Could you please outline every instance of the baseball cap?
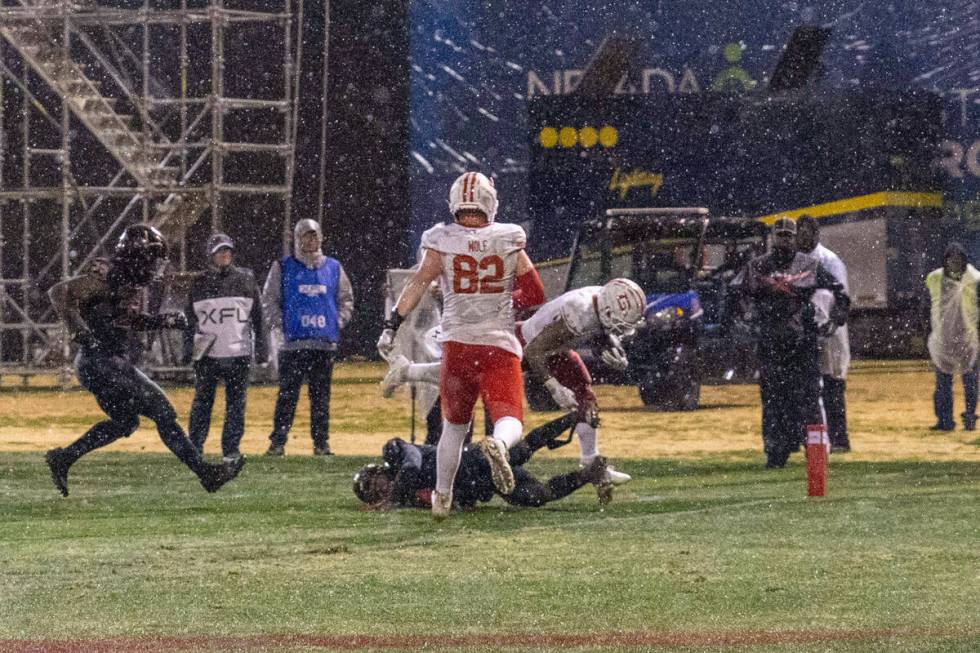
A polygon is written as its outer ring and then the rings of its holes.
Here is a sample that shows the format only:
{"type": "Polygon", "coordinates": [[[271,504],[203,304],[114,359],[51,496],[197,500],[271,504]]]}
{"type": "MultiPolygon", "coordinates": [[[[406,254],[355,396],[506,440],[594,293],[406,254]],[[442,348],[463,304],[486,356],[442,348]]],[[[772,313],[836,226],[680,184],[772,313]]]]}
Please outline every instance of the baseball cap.
{"type": "Polygon", "coordinates": [[[797,226],[795,221],[790,218],[778,218],[773,225],[773,233],[787,233],[795,235],[797,232],[797,226]]]}
{"type": "Polygon", "coordinates": [[[226,234],[222,233],[216,233],[211,236],[208,241],[207,250],[209,255],[212,255],[221,249],[226,247],[230,249],[234,249],[234,242],[232,238],[226,234]]]}

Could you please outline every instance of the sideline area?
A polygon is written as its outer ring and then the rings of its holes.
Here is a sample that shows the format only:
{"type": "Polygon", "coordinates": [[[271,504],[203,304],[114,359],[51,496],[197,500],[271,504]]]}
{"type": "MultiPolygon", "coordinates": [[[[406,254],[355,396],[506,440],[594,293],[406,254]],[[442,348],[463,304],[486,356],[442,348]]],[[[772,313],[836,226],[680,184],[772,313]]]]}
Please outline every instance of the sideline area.
{"type": "MultiPolygon", "coordinates": [[[[703,386],[701,409],[693,412],[656,412],[644,407],[634,387],[600,385],[597,390],[601,409],[601,452],[612,458],[695,458],[727,452],[758,452],[761,458],[759,393],[755,385],[703,386]]],[[[927,428],[935,422],[932,412],[933,374],[925,361],[871,361],[857,361],[848,380],[847,405],[853,452],[841,455],[848,460],[882,461],[907,459],[980,461],[980,432],[933,432],[927,428]]],[[[77,387],[61,390],[54,377],[38,377],[25,389],[17,377],[6,377],[0,385],[0,451],[39,451],[66,444],[104,417],[91,395],[77,387]]],[[[331,446],[338,455],[375,455],[390,436],[410,437],[411,408],[407,393],[401,390],[391,400],[382,399],[378,384],[386,368],[382,363],[340,363],[335,368],[331,423],[331,446]]],[[[249,393],[243,453],[254,455],[265,451],[276,394],[275,386],[254,386],[249,393]]],[[[166,449],[146,419],[134,435],[107,448],[112,451],[161,452],[166,449]]],[[[310,455],[309,414],[304,390],[286,455],[310,455]]],[[[206,453],[218,455],[222,422],[223,390],[219,390],[206,453]]],[[[166,389],[185,425],[194,390],[186,386],[173,386],[166,389]]],[[[526,422],[531,428],[555,417],[557,413],[526,412],[526,422]]],[[[576,445],[545,454],[560,457],[577,456],[576,445]]],[[[956,414],[962,411],[962,389],[955,383],[956,414]]],[[[416,415],[417,438],[424,438],[422,416],[416,415]]],[[[478,417],[477,432],[482,432],[482,417],[478,417]]]]}

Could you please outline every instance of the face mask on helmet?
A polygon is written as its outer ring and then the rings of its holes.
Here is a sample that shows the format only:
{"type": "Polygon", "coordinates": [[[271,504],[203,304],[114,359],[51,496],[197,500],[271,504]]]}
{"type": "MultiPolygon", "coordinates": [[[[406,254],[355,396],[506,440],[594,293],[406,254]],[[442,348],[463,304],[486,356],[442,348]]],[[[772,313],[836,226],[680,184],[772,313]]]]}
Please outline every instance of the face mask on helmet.
{"type": "Polygon", "coordinates": [[[385,464],[368,464],[356,473],[353,479],[353,491],[359,500],[368,505],[376,505],[390,499],[392,484],[390,476],[390,468],[385,464]]]}
{"type": "Polygon", "coordinates": [[[454,219],[461,210],[474,210],[482,212],[487,218],[488,223],[493,223],[498,207],[497,194],[492,179],[479,172],[467,172],[457,178],[451,187],[449,195],[449,207],[454,219]]]}
{"type": "Polygon", "coordinates": [[[641,288],[634,282],[628,279],[620,278],[611,281],[601,288],[596,300],[596,306],[600,322],[604,330],[615,335],[625,335],[631,333],[641,318],[646,306],[646,298],[641,288]]]}

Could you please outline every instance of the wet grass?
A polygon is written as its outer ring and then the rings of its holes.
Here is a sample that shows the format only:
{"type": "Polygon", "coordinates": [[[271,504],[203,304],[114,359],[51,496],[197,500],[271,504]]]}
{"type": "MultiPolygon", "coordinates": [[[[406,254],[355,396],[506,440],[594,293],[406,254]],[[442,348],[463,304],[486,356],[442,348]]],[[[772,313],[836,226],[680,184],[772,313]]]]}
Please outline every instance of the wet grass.
{"type": "MultiPolygon", "coordinates": [[[[254,455],[266,447],[276,388],[256,385],[250,392],[243,450],[251,456],[242,478],[210,496],[163,448],[150,423],[107,450],[85,458],[71,473],[71,498],[57,496],[41,460],[44,448],[64,445],[104,416],[88,392],[52,387],[0,388],[0,651],[14,640],[75,640],[118,636],[245,637],[240,647],[201,646],[199,650],[322,651],[316,636],[434,636],[431,647],[445,646],[446,636],[470,636],[464,650],[687,651],[980,651],[980,451],[975,432],[931,433],[932,372],[920,361],[868,361],[857,364],[847,385],[853,453],[832,457],[828,498],[806,500],[803,464],[798,454],[784,471],[764,471],[759,441],[758,389],[752,386],[705,386],[702,411],[664,414],[641,406],[634,388],[601,386],[602,451],[636,479],[602,512],[589,488],[542,510],[517,510],[497,500],[436,526],[424,511],[362,512],[350,491],[350,476],[389,436],[407,436],[407,399],[381,400],[375,385],[385,368],[377,364],[340,364],[336,369],[330,443],[342,455],[329,462],[310,458],[308,409],[302,400],[285,459],[270,460],[254,455]],[[593,634],[594,645],[479,643],[481,637],[503,633],[529,637],[593,634]],[[612,637],[618,633],[654,634],[640,646],[612,637]],[[757,641],[738,639],[746,633],[764,633],[757,641]],[[702,639],[705,633],[720,633],[715,643],[702,639]],[[291,642],[278,636],[313,638],[291,642]],[[678,633],[681,640],[656,639],[678,633]]],[[[576,445],[541,455],[530,468],[543,477],[575,466],[576,445]]],[[[187,386],[166,388],[184,422],[193,392],[187,386]]],[[[207,446],[212,455],[218,450],[220,410],[207,446]]],[[[543,423],[555,414],[528,413],[529,427],[543,423]]],[[[184,639],[179,650],[197,650],[184,639]]]]}
{"type": "MultiPolygon", "coordinates": [[[[590,487],[543,510],[510,509],[498,499],[436,526],[424,511],[363,512],[350,492],[350,476],[367,458],[342,456],[328,462],[302,457],[249,460],[242,477],[217,494],[209,496],[169,454],[95,453],[72,469],[70,498],[57,497],[38,453],[0,453],[0,607],[0,639],[67,639],[157,635],[222,636],[347,634],[404,635],[556,634],[633,632],[676,633],[895,629],[895,633],[845,641],[748,646],[753,651],[969,651],[980,647],[980,519],[980,462],[838,462],[833,466],[828,499],[806,499],[803,465],[795,459],[784,471],[764,471],[753,452],[695,460],[627,460],[622,464],[636,479],[602,512],[590,487]]],[[[571,461],[547,459],[532,464],[535,472],[546,476],[569,469],[571,461]]],[[[660,650],[729,650],[727,646],[694,643],[660,650]]],[[[613,644],[608,650],[642,650],[613,644]]]]}

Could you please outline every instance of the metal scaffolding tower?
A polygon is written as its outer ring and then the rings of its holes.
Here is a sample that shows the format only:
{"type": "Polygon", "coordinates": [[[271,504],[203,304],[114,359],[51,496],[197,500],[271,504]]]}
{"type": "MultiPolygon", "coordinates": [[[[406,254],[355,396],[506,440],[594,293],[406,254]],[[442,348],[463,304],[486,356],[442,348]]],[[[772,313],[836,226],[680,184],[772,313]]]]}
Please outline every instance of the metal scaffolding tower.
{"type": "Polygon", "coordinates": [[[111,6],[88,0],[6,0],[0,11],[0,272],[0,374],[27,374],[61,365],[68,348],[45,294],[51,285],[80,271],[95,258],[108,253],[122,229],[133,222],[149,222],[163,230],[175,251],[174,262],[181,272],[188,269],[188,228],[209,216],[211,229],[221,229],[230,205],[246,196],[261,196],[280,205],[283,233],[288,229],[294,159],[298,74],[298,28],[303,20],[301,0],[115,0],[111,6]]]}

